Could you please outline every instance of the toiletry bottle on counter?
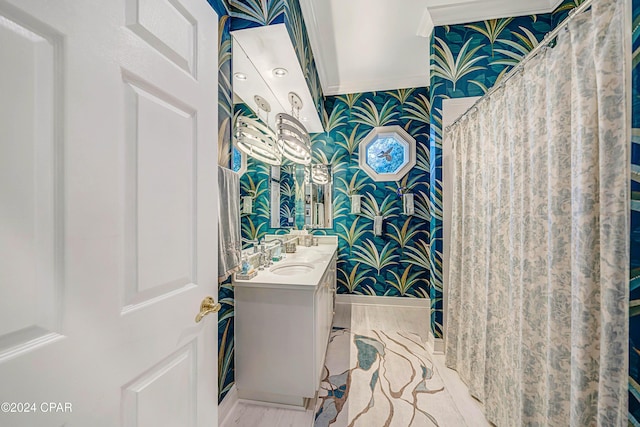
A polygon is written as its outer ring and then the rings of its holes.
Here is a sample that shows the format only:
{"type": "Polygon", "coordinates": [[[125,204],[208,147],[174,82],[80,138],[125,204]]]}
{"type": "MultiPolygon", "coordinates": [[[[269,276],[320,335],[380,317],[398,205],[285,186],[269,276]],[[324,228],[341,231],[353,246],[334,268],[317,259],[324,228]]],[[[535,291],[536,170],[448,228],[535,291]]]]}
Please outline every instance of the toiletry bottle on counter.
{"type": "Polygon", "coordinates": [[[275,247],[272,256],[272,261],[275,262],[279,261],[281,259],[281,255],[282,247],[283,246],[279,245],[275,247]]]}
{"type": "Polygon", "coordinates": [[[241,266],[241,271],[243,275],[247,275],[250,269],[250,265],[249,261],[245,258],[243,258],[241,266]]]}

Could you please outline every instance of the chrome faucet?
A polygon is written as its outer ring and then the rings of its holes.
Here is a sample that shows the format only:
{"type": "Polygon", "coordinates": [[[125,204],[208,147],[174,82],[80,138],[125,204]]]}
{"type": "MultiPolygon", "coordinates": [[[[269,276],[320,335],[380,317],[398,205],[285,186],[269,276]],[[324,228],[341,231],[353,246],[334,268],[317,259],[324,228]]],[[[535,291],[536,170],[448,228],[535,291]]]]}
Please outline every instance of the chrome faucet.
{"type": "Polygon", "coordinates": [[[283,239],[279,238],[276,238],[271,240],[267,243],[276,242],[277,242],[281,245],[279,246],[282,246],[284,245],[284,243],[283,239]]]}
{"type": "Polygon", "coordinates": [[[242,241],[245,243],[254,245],[253,246],[253,252],[254,254],[257,253],[257,246],[259,243],[259,241],[257,239],[253,240],[242,238],[242,241]]]}
{"type": "Polygon", "coordinates": [[[273,256],[275,249],[279,246],[281,251],[285,250],[284,249],[284,240],[280,238],[274,238],[268,241],[264,240],[261,246],[261,250],[264,254],[265,264],[268,267],[273,265],[273,256]]]}
{"type": "Polygon", "coordinates": [[[285,246],[284,245],[284,243],[283,239],[279,238],[275,238],[268,241],[264,241],[264,243],[263,244],[265,249],[271,249],[275,248],[276,245],[272,245],[272,243],[276,243],[281,247],[285,246]]]}

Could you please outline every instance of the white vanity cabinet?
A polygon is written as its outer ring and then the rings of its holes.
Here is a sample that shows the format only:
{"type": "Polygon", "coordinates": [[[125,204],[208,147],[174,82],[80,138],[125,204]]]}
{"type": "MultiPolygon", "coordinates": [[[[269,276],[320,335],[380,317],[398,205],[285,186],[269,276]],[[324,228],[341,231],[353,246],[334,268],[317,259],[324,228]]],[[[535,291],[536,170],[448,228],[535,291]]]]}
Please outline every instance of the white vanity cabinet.
{"type": "Polygon", "coordinates": [[[321,379],[329,337],[331,331],[334,311],[335,307],[336,283],[336,278],[337,274],[336,267],[336,256],[334,255],[315,293],[314,300],[314,310],[316,317],[315,327],[316,343],[315,348],[316,356],[314,365],[316,369],[316,377],[318,381],[315,388],[317,389],[321,379]]]}
{"type": "Polygon", "coordinates": [[[313,398],[319,388],[333,316],[336,290],[336,262],[337,240],[335,245],[321,245],[310,248],[302,248],[282,263],[307,262],[315,267],[312,273],[288,277],[279,276],[266,270],[262,271],[253,279],[246,281],[235,281],[235,375],[239,398],[243,399],[297,406],[305,406],[305,398],[313,398]]]}

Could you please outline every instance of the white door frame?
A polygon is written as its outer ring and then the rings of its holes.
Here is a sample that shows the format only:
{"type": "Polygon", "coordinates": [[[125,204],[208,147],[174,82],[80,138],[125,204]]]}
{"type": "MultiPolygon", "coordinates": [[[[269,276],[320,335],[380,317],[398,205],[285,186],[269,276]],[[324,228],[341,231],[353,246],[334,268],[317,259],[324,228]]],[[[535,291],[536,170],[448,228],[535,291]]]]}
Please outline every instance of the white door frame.
{"type": "Polygon", "coordinates": [[[217,299],[217,260],[218,16],[205,0],[0,0],[0,228],[0,402],[14,403],[15,411],[0,411],[0,425],[16,427],[62,426],[160,426],[211,427],[217,425],[217,313],[195,322],[201,301],[209,294],[217,299]]]}

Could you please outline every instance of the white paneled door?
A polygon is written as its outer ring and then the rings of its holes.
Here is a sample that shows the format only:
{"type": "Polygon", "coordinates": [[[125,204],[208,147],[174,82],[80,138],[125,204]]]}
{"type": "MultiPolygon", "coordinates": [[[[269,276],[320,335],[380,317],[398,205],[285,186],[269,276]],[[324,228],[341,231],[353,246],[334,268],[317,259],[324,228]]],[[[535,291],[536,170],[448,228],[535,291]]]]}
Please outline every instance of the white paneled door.
{"type": "Polygon", "coordinates": [[[202,300],[209,295],[217,299],[217,17],[205,0],[0,0],[0,426],[211,427],[217,425],[217,313],[205,317],[200,323],[194,322],[202,300]]]}

